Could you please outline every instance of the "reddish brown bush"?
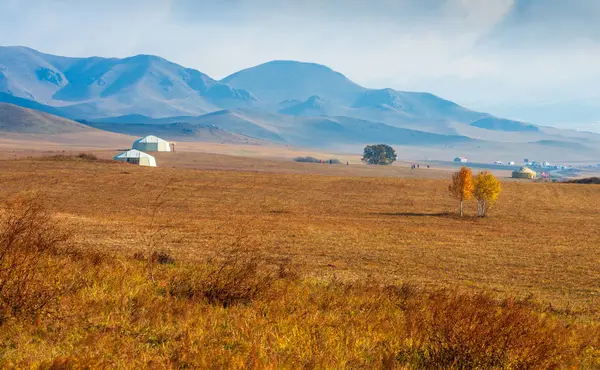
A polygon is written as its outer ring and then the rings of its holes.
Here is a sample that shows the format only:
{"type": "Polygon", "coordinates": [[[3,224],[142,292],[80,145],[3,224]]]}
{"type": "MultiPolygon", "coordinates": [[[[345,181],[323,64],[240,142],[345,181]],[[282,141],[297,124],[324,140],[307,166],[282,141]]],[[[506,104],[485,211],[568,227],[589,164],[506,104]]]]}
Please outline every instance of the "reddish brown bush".
{"type": "Polygon", "coordinates": [[[98,159],[98,158],[95,154],[89,153],[79,153],[81,154],[77,155],[77,158],[88,161],[97,161],[98,159]]]}
{"type": "Polygon", "coordinates": [[[405,347],[398,355],[398,360],[402,363],[426,369],[453,368],[459,369],[486,368],[516,368],[520,369],[541,368],[558,368],[569,364],[591,344],[591,335],[588,341],[583,332],[579,333],[581,337],[574,341],[573,334],[566,324],[540,314],[527,305],[511,300],[500,304],[484,294],[460,294],[441,291],[416,299],[410,300],[406,312],[406,334],[410,339],[405,347]]]}
{"type": "Polygon", "coordinates": [[[63,279],[66,275],[61,272],[67,269],[66,259],[57,257],[69,239],[69,234],[61,230],[54,222],[38,200],[18,200],[9,204],[0,216],[0,322],[11,316],[24,316],[33,315],[49,307],[62,293],[66,288],[63,279]]]}
{"type": "Polygon", "coordinates": [[[171,296],[192,299],[203,299],[210,303],[220,304],[226,307],[238,303],[248,303],[270,289],[275,281],[277,273],[285,274],[285,267],[281,267],[277,272],[267,267],[266,259],[257,249],[247,249],[241,246],[236,246],[221,254],[214,256],[205,264],[201,266],[192,266],[171,277],[169,284],[169,292],[171,296]]]}

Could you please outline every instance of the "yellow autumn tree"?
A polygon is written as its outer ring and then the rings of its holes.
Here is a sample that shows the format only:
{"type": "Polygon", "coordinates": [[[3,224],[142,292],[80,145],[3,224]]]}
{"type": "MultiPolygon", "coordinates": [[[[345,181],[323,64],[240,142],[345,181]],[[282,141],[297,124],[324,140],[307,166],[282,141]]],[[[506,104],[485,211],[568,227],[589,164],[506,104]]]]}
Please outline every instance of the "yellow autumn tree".
{"type": "Polygon", "coordinates": [[[474,195],[478,203],[478,215],[481,217],[485,217],[488,211],[497,199],[501,191],[501,184],[490,171],[483,171],[474,177],[474,195]]]}
{"type": "Polygon", "coordinates": [[[460,216],[463,217],[463,203],[465,200],[469,200],[472,196],[474,188],[472,171],[466,167],[462,167],[459,171],[454,174],[452,178],[452,182],[449,186],[449,190],[455,199],[459,200],[460,204],[460,216]]]}

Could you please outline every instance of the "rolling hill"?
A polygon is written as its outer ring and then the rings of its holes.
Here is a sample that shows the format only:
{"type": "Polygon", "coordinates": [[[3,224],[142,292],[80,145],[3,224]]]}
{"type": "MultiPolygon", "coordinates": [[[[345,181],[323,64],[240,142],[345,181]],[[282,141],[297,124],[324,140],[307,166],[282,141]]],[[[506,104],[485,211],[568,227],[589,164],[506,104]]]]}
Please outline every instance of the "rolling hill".
{"type": "Polygon", "coordinates": [[[288,115],[297,116],[318,116],[327,115],[328,111],[327,107],[327,103],[325,99],[319,96],[315,95],[310,97],[304,101],[291,105],[286,108],[282,109],[277,112],[288,115]]]}
{"type": "Polygon", "coordinates": [[[247,144],[260,145],[273,144],[266,141],[248,136],[230,132],[211,125],[194,124],[182,122],[164,123],[130,123],[88,122],[87,125],[94,128],[110,132],[140,137],[151,135],[156,135],[169,140],[186,141],[216,142],[230,144],[247,144]]]}
{"type": "MultiPolygon", "coordinates": [[[[102,119],[89,123],[95,127],[123,133],[130,133],[126,127],[143,127],[150,130],[155,126],[159,131],[164,126],[183,124],[188,129],[194,129],[208,127],[215,127],[228,132],[273,143],[287,144],[303,147],[315,147],[324,148],[345,145],[360,145],[370,142],[385,142],[398,145],[417,145],[436,146],[475,142],[467,137],[458,135],[443,135],[396,127],[384,124],[346,117],[331,117],[327,116],[317,117],[291,116],[240,109],[235,110],[225,110],[196,117],[188,116],[154,119],[143,116],[126,116],[102,119]],[[120,125],[123,130],[117,130],[120,125]]],[[[172,132],[165,132],[166,137],[174,137],[172,132]]]]}
{"type": "Polygon", "coordinates": [[[414,117],[433,119],[442,119],[465,122],[469,122],[488,115],[481,113],[472,111],[447,100],[442,99],[432,94],[427,93],[409,92],[403,92],[390,89],[382,89],[380,90],[371,90],[364,93],[357,98],[352,107],[374,109],[384,111],[394,111],[414,117]]]}
{"type": "Polygon", "coordinates": [[[530,124],[518,121],[497,118],[495,117],[486,117],[471,123],[471,126],[497,131],[518,132],[538,132],[541,130],[536,126],[530,124]]]}
{"type": "Polygon", "coordinates": [[[6,103],[0,103],[0,132],[9,133],[47,134],[79,133],[94,130],[89,127],[80,123],[42,112],[6,103]]]}

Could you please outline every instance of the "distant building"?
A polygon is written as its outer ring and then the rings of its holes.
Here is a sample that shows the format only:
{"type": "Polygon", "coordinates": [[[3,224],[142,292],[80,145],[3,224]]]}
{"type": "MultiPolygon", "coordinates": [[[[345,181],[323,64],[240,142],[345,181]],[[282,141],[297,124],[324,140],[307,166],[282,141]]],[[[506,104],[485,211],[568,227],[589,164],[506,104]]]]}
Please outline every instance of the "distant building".
{"type": "Polygon", "coordinates": [[[504,165],[504,162],[500,161],[496,161],[492,164],[499,165],[504,165]]]}
{"type": "Polygon", "coordinates": [[[512,172],[512,177],[515,178],[536,179],[537,175],[536,172],[526,167],[522,167],[512,172]]]}
{"type": "Polygon", "coordinates": [[[465,157],[456,157],[454,160],[454,162],[463,163],[467,163],[468,161],[469,160],[465,157]]]}
{"type": "Polygon", "coordinates": [[[515,162],[513,161],[509,161],[508,164],[510,166],[514,166],[515,164],[515,162]]]}
{"type": "Polygon", "coordinates": [[[549,167],[550,165],[550,163],[548,162],[543,162],[542,165],[544,167],[549,167]]]}

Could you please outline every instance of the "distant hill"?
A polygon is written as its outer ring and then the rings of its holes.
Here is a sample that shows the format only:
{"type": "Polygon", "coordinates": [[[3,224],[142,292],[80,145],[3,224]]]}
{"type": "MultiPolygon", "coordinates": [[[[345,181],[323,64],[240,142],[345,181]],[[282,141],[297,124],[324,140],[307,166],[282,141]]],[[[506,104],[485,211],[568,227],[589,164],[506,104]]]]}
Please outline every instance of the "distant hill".
{"type": "MultiPolygon", "coordinates": [[[[90,120],[89,122],[86,120],[77,120],[80,122],[85,124],[89,124],[90,122],[99,123],[122,124],[151,124],[158,123],[156,119],[144,115],[138,114],[130,114],[132,115],[127,115],[112,117],[107,117],[90,120]]],[[[175,120],[177,117],[172,117],[168,120],[175,120]]]]}
{"type": "Polygon", "coordinates": [[[286,144],[297,146],[328,147],[346,144],[360,145],[372,142],[386,142],[392,144],[414,146],[418,145],[435,146],[471,142],[475,142],[467,137],[456,135],[442,135],[395,127],[381,123],[376,123],[348,117],[309,117],[267,113],[256,111],[239,109],[237,110],[225,110],[196,117],[188,116],[154,119],[141,116],[125,116],[112,119],[113,123],[102,122],[98,123],[94,122],[89,124],[95,127],[115,132],[135,134],[139,131],[130,131],[133,126],[136,130],[141,127],[152,132],[159,132],[165,127],[171,128],[176,124],[188,129],[200,127],[215,127],[224,131],[258,139],[268,142],[286,144]],[[124,126],[120,130],[117,126],[124,126]]]}
{"type": "Polygon", "coordinates": [[[311,143],[316,146],[325,147],[338,145],[363,145],[369,143],[387,143],[391,145],[422,146],[433,147],[475,142],[469,138],[456,135],[444,135],[391,126],[383,123],[372,122],[348,117],[296,117],[294,129],[281,135],[287,140],[296,145],[307,146],[311,143]]]}
{"type": "Polygon", "coordinates": [[[521,132],[538,132],[541,130],[536,126],[530,124],[518,121],[511,120],[498,118],[490,116],[478,120],[471,123],[472,126],[496,131],[521,132]]]}
{"type": "Polygon", "coordinates": [[[469,122],[486,116],[485,114],[469,110],[454,103],[443,99],[429,93],[407,92],[398,91],[391,89],[369,90],[359,96],[352,106],[354,108],[365,108],[386,111],[394,111],[416,118],[428,118],[445,119],[451,121],[469,122]]]}
{"type": "Polygon", "coordinates": [[[279,113],[296,116],[319,116],[327,114],[326,103],[325,99],[319,96],[312,96],[304,101],[290,106],[286,108],[279,110],[279,113]]]}
{"type": "Polygon", "coordinates": [[[100,130],[140,137],[151,135],[156,135],[168,140],[191,141],[214,142],[233,144],[246,144],[261,145],[270,144],[267,141],[247,136],[226,131],[212,125],[205,125],[179,122],[169,123],[124,123],[90,122],[89,125],[100,130]]]}
{"type": "Polygon", "coordinates": [[[281,143],[285,142],[278,132],[277,126],[278,120],[276,119],[265,118],[263,114],[259,112],[248,113],[241,110],[231,111],[233,110],[224,110],[193,118],[184,118],[183,121],[206,126],[210,125],[215,126],[227,131],[268,141],[281,143]]]}
{"type": "Polygon", "coordinates": [[[240,110],[223,110],[200,116],[182,116],[159,118],[153,118],[141,115],[131,115],[98,119],[92,120],[89,124],[95,127],[103,128],[97,124],[112,124],[115,128],[110,131],[116,130],[117,125],[129,126],[142,124],[149,129],[155,126],[166,126],[175,124],[190,125],[189,127],[216,127],[225,131],[270,142],[284,142],[285,140],[277,134],[280,121],[286,121],[287,118],[266,113],[240,110]]]}
{"type": "Polygon", "coordinates": [[[0,103],[0,132],[15,133],[40,134],[77,133],[94,130],[89,127],[80,123],[42,112],[5,103],[0,103]]]}
{"type": "Polygon", "coordinates": [[[6,103],[20,106],[21,107],[28,108],[58,116],[65,117],[69,114],[63,109],[42,104],[33,100],[18,97],[4,92],[0,92],[0,103],[6,103]]]}
{"type": "Polygon", "coordinates": [[[340,103],[349,103],[354,100],[357,95],[367,89],[351,81],[343,75],[325,66],[317,64],[292,61],[273,61],[240,71],[225,78],[220,81],[233,87],[250,91],[260,100],[267,103],[277,103],[287,100],[298,100],[303,101],[312,96],[319,96],[325,99],[340,103]]]}
{"type": "Polygon", "coordinates": [[[549,140],[540,140],[535,142],[535,144],[538,144],[544,146],[558,148],[575,150],[582,149],[586,146],[585,145],[581,143],[569,141],[549,140]]]}

